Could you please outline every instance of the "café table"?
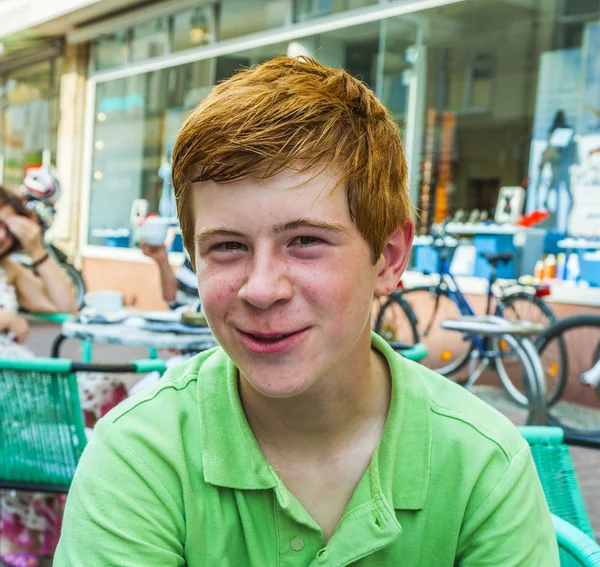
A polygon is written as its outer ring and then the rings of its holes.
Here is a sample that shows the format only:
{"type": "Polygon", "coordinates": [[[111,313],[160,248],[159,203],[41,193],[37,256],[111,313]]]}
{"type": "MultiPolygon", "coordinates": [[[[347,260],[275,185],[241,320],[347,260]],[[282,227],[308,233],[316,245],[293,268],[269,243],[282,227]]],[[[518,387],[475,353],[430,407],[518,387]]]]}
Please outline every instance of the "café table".
{"type": "Polygon", "coordinates": [[[149,349],[151,358],[157,356],[158,349],[173,349],[181,351],[187,351],[198,352],[212,348],[218,345],[209,327],[188,327],[180,323],[164,324],[149,322],[142,313],[133,314],[120,322],[108,323],[95,323],[82,321],[78,315],[66,320],[62,324],[60,333],[54,341],[51,348],[51,356],[55,358],[59,357],[61,346],[66,339],[73,339],[82,341],[82,360],[90,363],[92,356],[92,344],[96,343],[114,345],[126,347],[139,347],[149,349]]]}

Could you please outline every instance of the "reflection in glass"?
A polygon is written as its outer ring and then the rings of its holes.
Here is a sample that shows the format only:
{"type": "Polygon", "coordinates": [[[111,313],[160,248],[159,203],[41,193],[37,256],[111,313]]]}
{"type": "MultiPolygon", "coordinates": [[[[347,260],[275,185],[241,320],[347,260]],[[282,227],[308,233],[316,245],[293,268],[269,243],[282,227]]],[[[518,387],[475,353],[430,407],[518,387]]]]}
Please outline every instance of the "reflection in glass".
{"type": "Polygon", "coordinates": [[[282,26],[286,23],[291,7],[290,0],[222,0],[220,6],[219,29],[218,35],[220,41],[282,26]]]}
{"type": "Polygon", "coordinates": [[[105,121],[95,120],[94,139],[102,142],[102,149],[95,145],[92,166],[89,227],[89,243],[99,245],[111,240],[109,235],[120,234],[133,228],[130,224],[130,210],[134,199],[147,199],[149,213],[157,213],[164,192],[168,187],[168,180],[164,179],[165,165],[170,159],[175,136],[186,114],[205,97],[211,86],[214,65],[213,61],[201,61],[167,69],[99,83],[96,92],[96,117],[104,115],[105,121]]]}
{"type": "Polygon", "coordinates": [[[132,27],[131,48],[132,61],[141,61],[166,54],[168,51],[169,40],[168,27],[168,21],[167,17],[161,17],[132,27]]]}
{"type": "Polygon", "coordinates": [[[92,65],[94,70],[101,70],[124,65],[128,63],[129,53],[129,30],[121,30],[114,33],[102,36],[92,43],[91,52],[92,65]]]}
{"type": "Polygon", "coordinates": [[[4,98],[2,144],[2,153],[4,160],[3,184],[14,189],[21,184],[27,167],[41,165],[45,151],[53,162],[56,155],[56,149],[58,125],[58,104],[60,60],[54,59],[19,69],[7,75],[4,85],[4,98]]]}
{"type": "Polygon", "coordinates": [[[212,39],[211,18],[211,7],[205,6],[182,11],[176,14],[172,17],[172,40],[171,38],[172,51],[179,51],[195,47],[209,43],[212,39]]]}
{"type": "Polygon", "coordinates": [[[370,5],[377,4],[379,0],[295,0],[294,7],[294,20],[298,22],[304,21],[332,14],[359,8],[370,5]]]}

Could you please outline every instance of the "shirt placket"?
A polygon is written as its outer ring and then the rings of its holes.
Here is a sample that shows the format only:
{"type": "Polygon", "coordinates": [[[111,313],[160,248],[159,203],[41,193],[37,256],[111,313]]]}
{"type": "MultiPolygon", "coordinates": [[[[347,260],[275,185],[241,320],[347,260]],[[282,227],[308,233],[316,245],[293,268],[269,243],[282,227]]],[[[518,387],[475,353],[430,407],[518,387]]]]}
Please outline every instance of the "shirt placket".
{"type": "Polygon", "coordinates": [[[285,509],[276,504],[276,513],[278,548],[277,552],[278,556],[277,566],[282,567],[308,567],[314,560],[323,546],[323,537],[321,531],[298,521],[291,512],[289,508],[285,509]]]}
{"type": "Polygon", "coordinates": [[[382,494],[379,494],[371,501],[353,510],[343,517],[334,535],[325,547],[319,551],[308,567],[343,567],[384,548],[396,541],[402,532],[402,528],[396,518],[394,511],[386,502],[382,494]]]}

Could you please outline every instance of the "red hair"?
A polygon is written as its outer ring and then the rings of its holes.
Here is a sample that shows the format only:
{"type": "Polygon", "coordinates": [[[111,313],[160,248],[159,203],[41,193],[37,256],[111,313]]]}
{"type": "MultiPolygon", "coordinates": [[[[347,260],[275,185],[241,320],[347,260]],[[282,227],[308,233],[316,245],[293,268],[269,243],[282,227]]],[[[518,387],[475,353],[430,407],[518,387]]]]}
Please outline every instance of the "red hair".
{"type": "Polygon", "coordinates": [[[357,227],[370,246],[374,264],[381,254],[387,238],[399,227],[410,221],[413,210],[407,188],[407,166],[398,127],[385,108],[366,85],[343,70],[331,69],[308,57],[279,57],[253,68],[242,71],[221,83],[192,111],[178,134],[173,153],[173,183],[184,244],[194,259],[194,222],[190,183],[210,180],[221,183],[249,176],[264,178],[273,176],[287,168],[304,171],[314,168],[321,170],[331,164],[340,165],[342,173],[341,183],[345,183],[350,213],[357,227]]]}

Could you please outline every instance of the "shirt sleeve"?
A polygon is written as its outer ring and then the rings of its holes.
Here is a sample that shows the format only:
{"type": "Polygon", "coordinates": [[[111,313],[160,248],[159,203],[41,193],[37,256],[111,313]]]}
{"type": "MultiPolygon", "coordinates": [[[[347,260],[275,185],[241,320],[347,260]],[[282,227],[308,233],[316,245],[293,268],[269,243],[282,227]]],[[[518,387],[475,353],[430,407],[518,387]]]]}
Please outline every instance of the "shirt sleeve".
{"type": "Polygon", "coordinates": [[[530,451],[528,446],[524,446],[512,459],[504,473],[488,495],[463,523],[458,545],[457,564],[462,567],[559,567],[558,548],[550,514],[530,451]]]}
{"type": "Polygon", "coordinates": [[[100,421],[80,461],[68,496],[60,539],[53,563],[54,567],[124,566],[131,567],[179,567],[185,565],[184,552],[185,522],[182,508],[154,471],[165,468],[157,461],[157,467],[151,467],[139,457],[134,448],[136,440],[114,431],[115,425],[100,421]]]}

